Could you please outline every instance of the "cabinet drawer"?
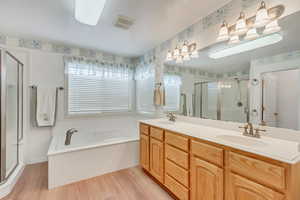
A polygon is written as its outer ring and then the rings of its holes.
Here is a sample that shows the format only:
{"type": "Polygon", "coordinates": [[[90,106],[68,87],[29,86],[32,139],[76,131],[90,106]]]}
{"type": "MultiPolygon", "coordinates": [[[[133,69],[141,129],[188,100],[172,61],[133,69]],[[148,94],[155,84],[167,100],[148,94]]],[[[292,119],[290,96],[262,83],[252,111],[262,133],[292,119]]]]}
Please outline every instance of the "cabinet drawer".
{"type": "Polygon", "coordinates": [[[168,160],[165,160],[165,173],[169,175],[185,186],[188,187],[189,187],[189,172],[178,166],[172,162],[168,160]]]}
{"type": "Polygon", "coordinates": [[[140,133],[144,134],[145,135],[149,135],[149,126],[148,126],[144,124],[140,124],[140,133]]]}
{"type": "Polygon", "coordinates": [[[159,140],[163,141],[163,130],[158,128],[151,127],[150,130],[150,136],[159,140]]]}
{"type": "Polygon", "coordinates": [[[189,158],[188,153],[182,151],[167,144],[165,146],[165,154],[166,158],[174,162],[180,166],[186,169],[188,169],[189,165],[189,158]]]}
{"type": "Polygon", "coordinates": [[[285,177],[285,169],[282,167],[275,165],[256,159],[241,155],[236,153],[230,152],[229,157],[229,167],[232,171],[237,173],[243,176],[257,180],[257,182],[271,186],[273,186],[279,189],[285,189],[286,184],[285,177]]]}
{"type": "Polygon", "coordinates": [[[176,180],[167,175],[165,177],[165,186],[180,200],[188,200],[189,198],[189,190],[187,189],[176,181],[176,180]]]}
{"type": "Polygon", "coordinates": [[[200,157],[203,158],[203,159],[218,165],[219,166],[223,166],[223,149],[210,145],[203,143],[202,143],[195,141],[191,141],[191,152],[195,155],[200,157]]]}
{"type": "Polygon", "coordinates": [[[176,147],[185,151],[188,151],[188,138],[182,136],[166,131],[165,134],[165,142],[176,147]]]}

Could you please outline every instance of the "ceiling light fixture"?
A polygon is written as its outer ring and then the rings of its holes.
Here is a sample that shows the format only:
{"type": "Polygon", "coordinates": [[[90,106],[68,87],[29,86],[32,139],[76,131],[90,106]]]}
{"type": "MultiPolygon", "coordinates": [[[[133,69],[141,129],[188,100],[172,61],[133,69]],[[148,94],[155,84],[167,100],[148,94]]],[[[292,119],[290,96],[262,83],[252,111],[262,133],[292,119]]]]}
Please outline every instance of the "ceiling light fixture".
{"type": "Polygon", "coordinates": [[[75,0],[75,19],[81,23],[93,26],[97,25],[99,19],[105,6],[106,0],[75,0]]]}
{"type": "Polygon", "coordinates": [[[209,53],[209,57],[215,59],[217,59],[233,55],[248,51],[263,47],[274,44],[282,40],[283,39],[281,34],[277,33],[269,35],[256,39],[257,40],[244,41],[244,42],[237,45],[231,46],[209,53]]]}

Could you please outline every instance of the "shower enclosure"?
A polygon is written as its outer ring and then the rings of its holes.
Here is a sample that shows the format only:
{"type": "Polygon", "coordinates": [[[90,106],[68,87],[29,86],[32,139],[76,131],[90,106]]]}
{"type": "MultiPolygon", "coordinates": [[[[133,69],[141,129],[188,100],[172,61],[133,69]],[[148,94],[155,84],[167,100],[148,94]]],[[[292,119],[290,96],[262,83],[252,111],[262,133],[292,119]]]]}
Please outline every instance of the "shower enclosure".
{"type": "Polygon", "coordinates": [[[248,80],[233,79],[233,80],[220,81],[216,82],[200,82],[194,84],[194,116],[209,119],[228,121],[243,122],[249,121],[249,115],[248,108],[249,110],[248,91],[248,80]]]}
{"type": "Polygon", "coordinates": [[[23,136],[23,64],[14,56],[5,49],[0,49],[0,61],[1,83],[1,121],[0,125],[1,133],[1,157],[0,169],[1,184],[7,180],[17,167],[19,163],[19,143],[23,136]]]}

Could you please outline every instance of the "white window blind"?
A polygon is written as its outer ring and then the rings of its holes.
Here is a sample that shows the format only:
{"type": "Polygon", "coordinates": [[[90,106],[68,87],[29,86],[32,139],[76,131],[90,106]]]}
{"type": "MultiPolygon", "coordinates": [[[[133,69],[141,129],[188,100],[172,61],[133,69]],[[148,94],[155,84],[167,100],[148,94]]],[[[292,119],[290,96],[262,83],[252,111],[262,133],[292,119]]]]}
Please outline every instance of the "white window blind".
{"type": "Polygon", "coordinates": [[[181,77],[177,75],[165,75],[164,78],[165,96],[166,105],[164,106],[164,110],[166,111],[170,111],[174,112],[179,111],[180,105],[180,95],[181,81],[181,77]]]}
{"type": "Polygon", "coordinates": [[[79,62],[67,62],[66,66],[68,74],[68,114],[92,114],[104,112],[115,112],[130,111],[132,108],[131,104],[132,88],[132,78],[131,76],[132,72],[130,68],[118,67],[102,64],[79,62]]]}

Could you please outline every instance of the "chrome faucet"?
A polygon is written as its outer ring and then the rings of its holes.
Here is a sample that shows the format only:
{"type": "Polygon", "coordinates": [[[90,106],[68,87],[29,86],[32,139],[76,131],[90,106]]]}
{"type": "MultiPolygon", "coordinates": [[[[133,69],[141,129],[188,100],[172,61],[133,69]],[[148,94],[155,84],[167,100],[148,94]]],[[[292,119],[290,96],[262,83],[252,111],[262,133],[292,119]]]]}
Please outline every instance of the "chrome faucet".
{"type": "Polygon", "coordinates": [[[175,122],[176,120],[176,116],[172,113],[171,112],[167,114],[167,116],[169,119],[169,121],[175,122]]]}
{"type": "Polygon", "coordinates": [[[261,131],[266,132],[266,130],[257,128],[254,128],[252,123],[248,122],[245,126],[241,127],[238,128],[243,128],[244,130],[243,135],[245,136],[259,138],[261,137],[260,132],[261,131]]]}
{"type": "Polygon", "coordinates": [[[77,132],[79,131],[74,128],[72,128],[68,130],[67,129],[65,141],[65,145],[70,145],[72,136],[72,135],[77,132]]]}

